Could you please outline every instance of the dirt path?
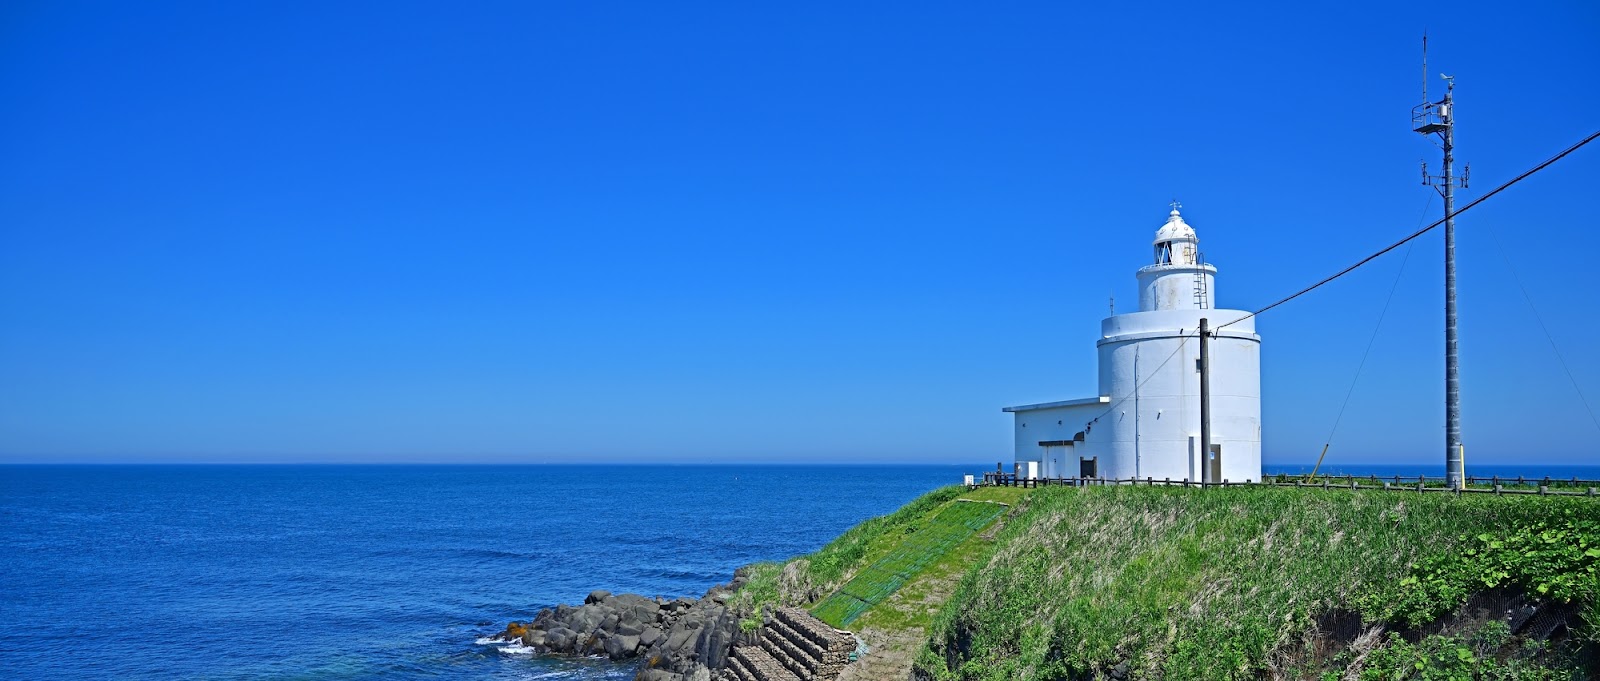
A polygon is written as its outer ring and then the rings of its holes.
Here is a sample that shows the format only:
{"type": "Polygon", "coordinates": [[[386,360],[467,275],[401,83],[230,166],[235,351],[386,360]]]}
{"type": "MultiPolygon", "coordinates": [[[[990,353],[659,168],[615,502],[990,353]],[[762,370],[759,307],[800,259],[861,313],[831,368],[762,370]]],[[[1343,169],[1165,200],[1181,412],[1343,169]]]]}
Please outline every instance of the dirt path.
{"type": "Polygon", "coordinates": [[[869,652],[847,667],[839,677],[839,681],[903,681],[909,678],[914,658],[924,641],[924,630],[919,628],[890,633],[878,629],[868,628],[856,633],[870,648],[869,652]]]}

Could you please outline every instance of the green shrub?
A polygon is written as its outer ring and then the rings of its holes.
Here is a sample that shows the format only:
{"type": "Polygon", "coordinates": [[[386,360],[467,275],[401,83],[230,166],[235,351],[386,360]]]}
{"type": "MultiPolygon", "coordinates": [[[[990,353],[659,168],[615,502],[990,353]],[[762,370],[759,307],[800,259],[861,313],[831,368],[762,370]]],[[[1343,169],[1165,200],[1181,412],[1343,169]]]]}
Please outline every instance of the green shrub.
{"type": "MultiPolygon", "coordinates": [[[[1391,632],[1385,643],[1366,657],[1360,677],[1363,681],[1574,681],[1585,678],[1584,673],[1568,660],[1552,659],[1547,663],[1538,659],[1546,654],[1544,643],[1529,641],[1521,649],[1502,659],[1492,656],[1493,649],[1484,650],[1483,631],[1472,637],[1430,636],[1414,644],[1391,632]]],[[[1492,638],[1510,634],[1501,622],[1500,629],[1488,635],[1492,638]]]]}
{"type": "Polygon", "coordinates": [[[1480,660],[1469,647],[1461,644],[1457,639],[1438,636],[1432,636],[1415,645],[1408,643],[1397,634],[1391,632],[1385,645],[1370,653],[1362,674],[1363,681],[1404,681],[1408,679],[1418,679],[1422,681],[1474,681],[1474,673],[1480,666],[1480,660]]]}
{"type": "Polygon", "coordinates": [[[1519,520],[1510,526],[1457,537],[1457,548],[1422,558],[1399,584],[1398,595],[1389,590],[1366,598],[1364,610],[1380,618],[1418,627],[1461,606],[1472,593],[1507,586],[1519,586],[1536,598],[1565,602],[1581,599],[1592,604],[1600,588],[1600,520],[1592,513],[1579,514],[1568,508],[1549,517],[1519,520]]]}

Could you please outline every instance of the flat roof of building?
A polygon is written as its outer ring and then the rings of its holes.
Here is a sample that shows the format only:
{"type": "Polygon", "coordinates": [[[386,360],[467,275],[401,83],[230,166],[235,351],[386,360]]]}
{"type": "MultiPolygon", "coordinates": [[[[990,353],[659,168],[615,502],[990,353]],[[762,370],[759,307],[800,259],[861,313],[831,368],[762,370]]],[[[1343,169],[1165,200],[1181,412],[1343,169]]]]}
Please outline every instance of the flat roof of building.
{"type": "Polygon", "coordinates": [[[1109,396],[1101,396],[1097,397],[1017,406],[1001,408],[1003,412],[1021,412],[1062,407],[1102,404],[1108,404],[1111,400],[1109,396]]]}

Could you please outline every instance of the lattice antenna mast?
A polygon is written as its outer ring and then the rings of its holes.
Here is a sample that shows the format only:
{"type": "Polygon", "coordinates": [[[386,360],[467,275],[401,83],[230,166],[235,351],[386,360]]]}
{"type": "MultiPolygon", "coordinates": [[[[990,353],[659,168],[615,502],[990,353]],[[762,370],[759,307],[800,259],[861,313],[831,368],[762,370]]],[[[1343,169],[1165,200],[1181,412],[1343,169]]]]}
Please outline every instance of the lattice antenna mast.
{"type": "Polygon", "coordinates": [[[1443,174],[1431,176],[1424,161],[1422,165],[1423,184],[1434,187],[1443,196],[1445,217],[1445,264],[1446,454],[1446,484],[1452,489],[1461,489],[1464,479],[1464,455],[1461,432],[1455,249],[1454,189],[1468,187],[1470,164],[1459,177],[1454,175],[1454,138],[1453,77],[1441,74],[1447,85],[1447,92],[1439,102],[1429,102],[1427,96],[1426,35],[1423,39],[1423,101],[1412,110],[1413,131],[1426,136],[1437,135],[1443,154],[1443,174]]]}

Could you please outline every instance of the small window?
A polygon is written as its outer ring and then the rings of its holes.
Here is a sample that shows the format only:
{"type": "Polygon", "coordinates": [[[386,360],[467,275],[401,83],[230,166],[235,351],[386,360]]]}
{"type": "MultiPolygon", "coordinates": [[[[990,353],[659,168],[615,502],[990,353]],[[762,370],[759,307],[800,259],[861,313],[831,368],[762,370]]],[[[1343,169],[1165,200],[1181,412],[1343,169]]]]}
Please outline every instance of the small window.
{"type": "Polygon", "coordinates": [[[1199,372],[1202,371],[1202,360],[1197,358],[1195,361],[1195,371],[1199,372]]]}

